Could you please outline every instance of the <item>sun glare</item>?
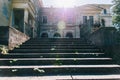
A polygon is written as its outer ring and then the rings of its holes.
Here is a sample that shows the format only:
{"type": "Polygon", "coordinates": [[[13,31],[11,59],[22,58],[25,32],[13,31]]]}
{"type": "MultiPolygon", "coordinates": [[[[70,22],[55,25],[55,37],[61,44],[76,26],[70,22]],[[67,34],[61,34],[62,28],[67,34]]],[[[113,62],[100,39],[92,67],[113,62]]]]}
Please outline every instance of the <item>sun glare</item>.
{"type": "Polygon", "coordinates": [[[69,8],[74,7],[75,1],[76,0],[55,0],[55,5],[56,7],[69,8]]]}

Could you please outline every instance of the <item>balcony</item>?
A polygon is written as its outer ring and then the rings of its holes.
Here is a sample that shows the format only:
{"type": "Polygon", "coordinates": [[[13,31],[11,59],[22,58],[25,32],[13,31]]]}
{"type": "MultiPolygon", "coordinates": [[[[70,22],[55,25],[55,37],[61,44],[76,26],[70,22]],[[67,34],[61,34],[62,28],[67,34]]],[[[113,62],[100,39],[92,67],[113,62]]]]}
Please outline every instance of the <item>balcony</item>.
{"type": "Polygon", "coordinates": [[[111,13],[103,14],[103,13],[99,15],[103,17],[109,17],[113,15],[111,13]]]}

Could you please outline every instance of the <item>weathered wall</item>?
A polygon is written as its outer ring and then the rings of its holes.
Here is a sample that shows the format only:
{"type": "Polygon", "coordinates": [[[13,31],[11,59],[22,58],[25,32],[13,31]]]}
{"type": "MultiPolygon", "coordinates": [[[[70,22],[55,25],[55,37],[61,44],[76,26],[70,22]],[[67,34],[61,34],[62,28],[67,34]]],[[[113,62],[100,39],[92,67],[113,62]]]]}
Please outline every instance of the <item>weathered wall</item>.
{"type": "Polygon", "coordinates": [[[10,27],[5,26],[7,27],[3,26],[0,26],[0,45],[8,45],[9,32],[8,28],[10,27]]]}
{"type": "Polygon", "coordinates": [[[112,47],[112,52],[114,53],[113,58],[113,59],[116,63],[120,65],[120,44],[112,47]]]}
{"type": "Polygon", "coordinates": [[[106,47],[109,46],[107,47],[112,46],[115,44],[115,35],[114,37],[116,29],[113,27],[101,27],[101,28],[91,34],[91,36],[89,36],[89,40],[94,44],[100,47],[106,47]]]}
{"type": "Polygon", "coordinates": [[[116,41],[116,45],[112,47],[112,50],[115,55],[113,56],[113,60],[114,60],[118,63],[116,64],[120,64],[120,31],[116,31],[116,36],[115,34],[116,39],[115,37],[116,41]]]}
{"type": "Polygon", "coordinates": [[[11,0],[0,0],[0,45],[8,45],[9,32],[8,27],[9,29],[9,24],[11,9],[11,0]]]}
{"type": "Polygon", "coordinates": [[[113,46],[117,45],[116,44],[115,34],[116,30],[114,27],[103,27],[99,29],[91,34],[91,37],[90,35],[88,39],[93,43],[91,44],[93,44],[103,49],[104,49],[105,53],[107,53],[109,56],[114,57],[116,54],[113,52],[117,49],[113,49],[113,46]]]}
{"type": "Polygon", "coordinates": [[[10,35],[9,40],[9,49],[12,49],[17,46],[22,44],[24,42],[28,40],[30,38],[28,36],[21,32],[11,27],[9,29],[9,37],[10,35]]]}
{"type": "Polygon", "coordinates": [[[0,0],[0,26],[9,26],[10,15],[11,11],[11,1],[13,0],[0,0]]]}

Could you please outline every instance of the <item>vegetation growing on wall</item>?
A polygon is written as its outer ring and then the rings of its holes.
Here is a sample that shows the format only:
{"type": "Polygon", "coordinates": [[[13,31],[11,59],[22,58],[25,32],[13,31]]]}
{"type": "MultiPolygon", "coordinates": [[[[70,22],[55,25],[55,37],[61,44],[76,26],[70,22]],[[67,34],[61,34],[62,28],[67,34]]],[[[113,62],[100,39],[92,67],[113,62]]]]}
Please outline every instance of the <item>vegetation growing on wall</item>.
{"type": "Polygon", "coordinates": [[[112,12],[113,10],[113,23],[115,26],[120,28],[120,0],[113,0],[113,4],[114,4],[113,8],[112,12]]]}

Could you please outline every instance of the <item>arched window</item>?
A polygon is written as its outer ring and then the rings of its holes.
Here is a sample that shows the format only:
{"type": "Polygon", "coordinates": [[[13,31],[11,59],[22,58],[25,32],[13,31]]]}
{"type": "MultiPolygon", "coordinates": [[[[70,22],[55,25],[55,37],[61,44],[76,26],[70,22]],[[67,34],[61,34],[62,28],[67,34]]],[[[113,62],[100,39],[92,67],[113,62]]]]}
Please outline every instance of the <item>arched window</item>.
{"type": "Polygon", "coordinates": [[[69,32],[66,34],[66,38],[73,38],[73,33],[71,32],[69,32]]]}
{"type": "Polygon", "coordinates": [[[42,33],[41,36],[41,38],[48,38],[48,33],[42,33]]]}
{"type": "Polygon", "coordinates": [[[60,38],[62,36],[58,33],[55,33],[54,36],[54,38],[60,38]]]}

